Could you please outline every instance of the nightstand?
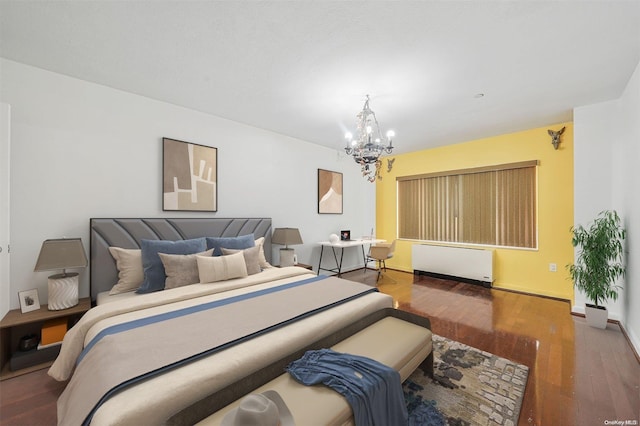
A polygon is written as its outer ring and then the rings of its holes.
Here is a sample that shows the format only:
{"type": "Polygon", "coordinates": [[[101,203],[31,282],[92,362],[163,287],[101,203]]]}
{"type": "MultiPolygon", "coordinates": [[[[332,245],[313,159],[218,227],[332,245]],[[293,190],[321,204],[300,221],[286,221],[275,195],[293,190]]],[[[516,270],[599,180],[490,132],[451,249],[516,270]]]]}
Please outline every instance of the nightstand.
{"type": "Polygon", "coordinates": [[[51,365],[57,354],[55,353],[50,356],[45,356],[45,360],[40,359],[33,365],[13,371],[10,368],[10,361],[12,356],[19,352],[17,349],[21,337],[30,334],[40,335],[41,328],[45,321],[62,318],[66,318],[68,328],[74,325],[81,316],[91,308],[90,298],[82,298],[76,306],[63,310],[49,311],[47,305],[43,305],[39,310],[25,313],[21,313],[21,309],[15,309],[8,312],[0,323],[0,381],[13,377],[41,369],[46,368],[51,365]]]}
{"type": "MultiPolygon", "coordinates": [[[[309,270],[313,270],[313,269],[312,265],[305,264],[301,263],[299,263],[292,266],[296,266],[304,268],[309,270]]],[[[280,267],[280,265],[279,265],[275,265],[273,266],[280,267]]]]}

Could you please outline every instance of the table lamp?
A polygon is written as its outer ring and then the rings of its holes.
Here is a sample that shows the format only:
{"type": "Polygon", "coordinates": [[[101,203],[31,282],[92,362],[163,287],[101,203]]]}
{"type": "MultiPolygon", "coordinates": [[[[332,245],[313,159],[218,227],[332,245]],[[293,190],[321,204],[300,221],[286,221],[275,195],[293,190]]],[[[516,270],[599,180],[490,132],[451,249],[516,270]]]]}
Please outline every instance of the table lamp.
{"type": "Polygon", "coordinates": [[[295,264],[294,259],[295,253],[294,249],[288,247],[288,245],[299,244],[303,243],[299,230],[296,228],[276,228],[271,239],[272,243],[285,245],[285,247],[280,249],[280,266],[292,266],[295,264]]]}
{"type": "Polygon", "coordinates": [[[84,268],[88,264],[81,238],[71,238],[67,239],[48,239],[43,242],[34,271],[44,271],[62,269],[62,273],[48,276],[48,310],[60,310],[69,308],[78,304],[78,273],[67,273],[65,269],[76,268],[84,268]]]}

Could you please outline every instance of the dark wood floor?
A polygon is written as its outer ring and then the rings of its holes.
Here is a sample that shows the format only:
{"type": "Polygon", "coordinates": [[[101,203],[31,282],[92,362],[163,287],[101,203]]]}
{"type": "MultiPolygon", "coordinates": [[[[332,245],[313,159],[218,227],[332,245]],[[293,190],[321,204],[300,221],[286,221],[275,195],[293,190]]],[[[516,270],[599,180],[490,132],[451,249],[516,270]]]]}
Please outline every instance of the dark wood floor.
{"type": "MultiPolygon", "coordinates": [[[[571,315],[569,302],[499,290],[488,289],[475,285],[418,276],[396,271],[388,271],[388,277],[383,276],[378,285],[380,291],[392,295],[397,308],[430,317],[434,333],[527,365],[530,369],[519,425],[606,425],[605,421],[629,421],[627,425],[640,425],[640,365],[633,350],[618,325],[610,323],[605,331],[588,327],[584,318],[571,315]]],[[[353,271],[343,277],[373,284],[377,278],[374,272],[353,271]]]]}
{"type": "MultiPolygon", "coordinates": [[[[629,421],[627,425],[640,425],[640,365],[619,327],[610,323],[605,331],[588,327],[583,318],[572,316],[567,302],[498,290],[487,289],[474,285],[411,275],[396,271],[388,271],[388,275],[382,278],[378,286],[381,291],[393,296],[397,308],[424,315],[431,319],[433,332],[526,365],[531,369],[518,425],[606,425],[605,421],[629,421]]],[[[55,401],[65,385],[54,381],[43,370],[0,382],[0,425],[55,425],[55,401]]],[[[344,278],[375,285],[376,272],[360,270],[345,274],[344,278]]]]}

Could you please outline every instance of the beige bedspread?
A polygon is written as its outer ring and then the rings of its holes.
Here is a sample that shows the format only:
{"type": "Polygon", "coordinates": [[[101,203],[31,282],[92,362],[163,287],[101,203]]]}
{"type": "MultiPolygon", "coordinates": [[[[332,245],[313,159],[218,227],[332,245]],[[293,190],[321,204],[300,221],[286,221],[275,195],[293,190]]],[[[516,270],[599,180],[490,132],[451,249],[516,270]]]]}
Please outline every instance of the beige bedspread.
{"type": "MultiPolygon", "coordinates": [[[[380,293],[373,293],[273,331],[184,366],[179,369],[142,382],[112,397],[95,413],[92,424],[161,424],[176,412],[257,370],[316,340],[332,333],[353,321],[379,309],[392,306],[392,298],[380,293]]],[[[137,303],[127,300],[107,304],[90,310],[75,327],[67,333],[60,356],[51,368],[49,374],[62,380],[72,373],[75,360],[87,341],[105,327],[133,319],[164,311],[163,305],[169,303],[178,307],[186,307],[204,301],[211,301],[259,289],[296,281],[313,276],[301,268],[275,268],[250,277],[219,284],[201,284],[142,296],[137,303]]],[[[215,332],[217,324],[209,324],[209,332],[215,332]]],[[[65,424],[63,419],[59,419],[60,424],[65,424]]]]}
{"type": "Polygon", "coordinates": [[[50,376],[59,381],[64,381],[69,379],[73,371],[76,360],[84,347],[86,341],[90,340],[100,329],[93,326],[101,321],[116,318],[110,323],[113,324],[138,317],[147,316],[152,312],[147,309],[160,308],[154,312],[161,312],[165,310],[164,306],[170,303],[183,303],[187,306],[199,303],[192,301],[197,298],[221,293],[227,291],[249,287],[292,277],[296,277],[313,276],[308,270],[297,267],[271,268],[259,273],[244,278],[208,284],[195,284],[159,292],[137,295],[137,297],[129,298],[94,307],[83,316],[80,321],[65,334],[62,347],[59,355],[48,371],[50,376]],[[116,317],[130,312],[129,316],[116,317]]]}

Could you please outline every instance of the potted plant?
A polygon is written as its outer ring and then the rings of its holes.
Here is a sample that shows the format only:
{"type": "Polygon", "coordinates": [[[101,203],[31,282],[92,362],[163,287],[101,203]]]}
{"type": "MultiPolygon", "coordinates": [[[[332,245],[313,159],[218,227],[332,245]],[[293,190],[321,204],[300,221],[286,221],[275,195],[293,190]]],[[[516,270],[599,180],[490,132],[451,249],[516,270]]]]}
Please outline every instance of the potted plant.
{"type": "Polygon", "coordinates": [[[571,278],[575,287],[582,291],[593,304],[586,303],[585,312],[588,325],[602,329],[606,328],[608,315],[606,307],[600,305],[610,299],[617,300],[619,287],[616,283],[616,279],[625,275],[625,268],[622,262],[623,248],[623,242],[627,232],[622,228],[618,214],[614,211],[602,211],[587,229],[581,225],[571,228],[573,246],[578,248],[576,263],[568,266],[571,278]]]}

